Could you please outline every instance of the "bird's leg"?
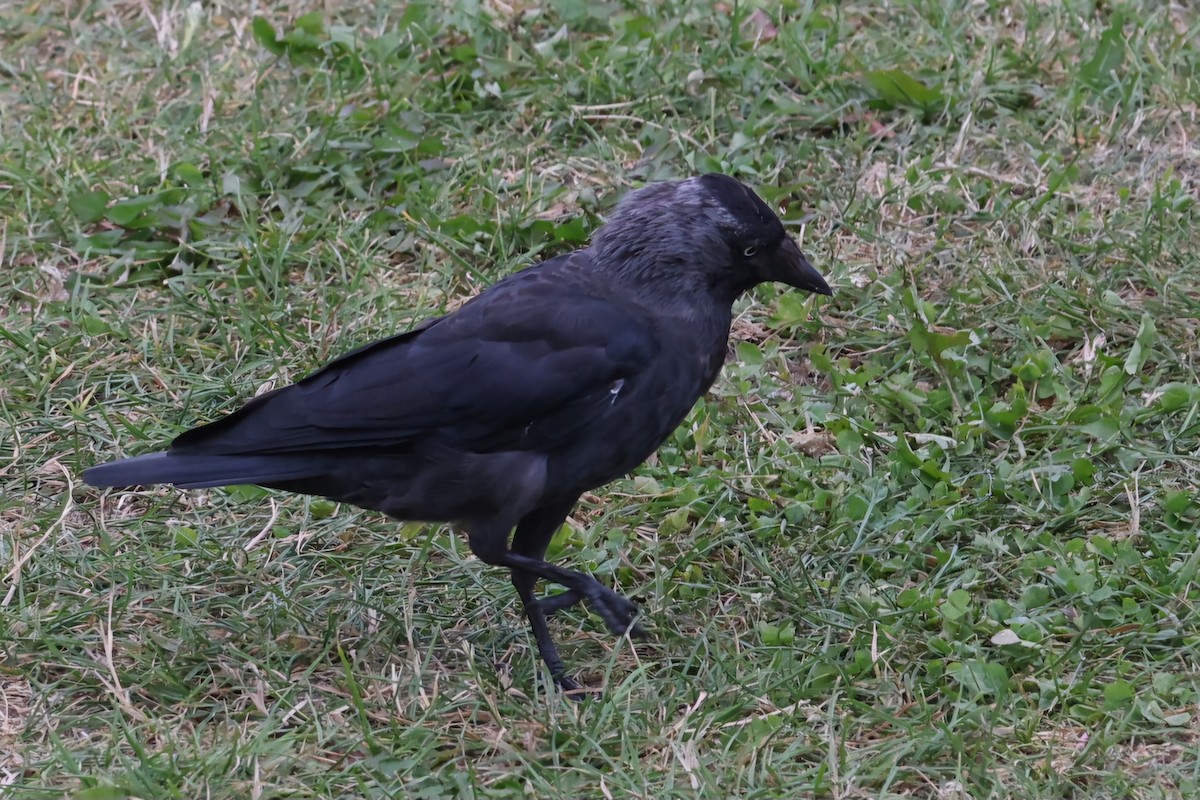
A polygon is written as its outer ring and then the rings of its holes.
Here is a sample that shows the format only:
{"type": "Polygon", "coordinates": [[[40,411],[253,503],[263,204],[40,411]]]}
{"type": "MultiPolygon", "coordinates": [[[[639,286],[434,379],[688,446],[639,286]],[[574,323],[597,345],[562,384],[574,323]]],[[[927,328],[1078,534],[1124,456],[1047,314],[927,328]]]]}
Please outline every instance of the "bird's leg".
{"type": "Polygon", "coordinates": [[[554,611],[574,601],[566,595],[574,594],[587,599],[593,608],[604,620],[613,633],[621,635],[627,632],[634,636],[645,636],[644,631],[633,622],[638,610],[634,603],[611,589],[601,584],[593,577],[583,573],[563,568],[545,561],[509,551],[502,555],[501,563],[511,569],[526,572],[549,581],[555,582],[567,587],[568,591],[547,599],[554,611]]]}
{"type": "MultiPolygon", "coordinates": [[[[534,593],[538,576],[527,571],[513,568],[511,572],[512,581],[521,599],[541,656],[556,684],[572,697],[580,698],[584,688],[566,673],[566,669],[548,629],[544,602],[537,599],[534,593]]],[[[532,512],[521,519],[513,536],[512,549],[520,554],[539,559],[543,557],[554,534],[562,524],[576,501],[572,501],[532,512]]]]}
{"type": "Polygon", "coordinates": [[[566,672],[566,667],[559,654],[549,631],[546,616],[533,591],[538,577],[530,573],[513,569],[512,580],[522,600],[527,618],[536,641],[539,652],[556,685],[574,699],[580,699],[587,690],[566,672]]]}
{"type": "Polygon", "coordinates": [[[615,634],[643,635],[641,629],[632,622],[637,610],[633,603],[597,581],[593,576],[549,564],[543,558],[551,540],[574,504],[573,500],[535,510],[524,516],[517,524],[511,549],[507,545],[508,528],[493,523],[468,525],[471,548],[485,563],[509,567],[515,587],[522,601],[541,656],[556,683],[566,691],[576,691],[583,688],[569,676],[548,629],[547,615],[587,598],[615,634]],[[567,591],[540,600],[533,594],[538,577],[563,585],[567,591]]]}

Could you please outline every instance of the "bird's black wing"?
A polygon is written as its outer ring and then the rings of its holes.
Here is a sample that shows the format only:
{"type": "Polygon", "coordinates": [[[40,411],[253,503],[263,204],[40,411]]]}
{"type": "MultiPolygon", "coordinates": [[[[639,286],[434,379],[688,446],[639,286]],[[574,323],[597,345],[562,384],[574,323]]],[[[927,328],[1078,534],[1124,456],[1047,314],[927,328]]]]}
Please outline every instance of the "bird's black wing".
{"type": "MultiPolygon", "coordinates": [[[[572,258],[586,258],[585,252],[559,258],[506,280],[456,311],[417,330],[386,339],[343,356],[298,383],[255,398],[238,411],[218,421],[183,434],[172,443],[172,451],[214,454],[276,454],[332,450],[401,448],[417,439],[431,439],[452,446],[489,449],[511,445],[539,419],[568,417],[575,406],[582,411],[607,397],[615,382],[636,374],[652,359],[659,345],[639,313],[589,290],[570,266],[572,258]]],[[[539,426],[539,444],[546,445],[544,426],[539,426]]],[[[577,426],[562,426],[564,436],[577,426]]]]}

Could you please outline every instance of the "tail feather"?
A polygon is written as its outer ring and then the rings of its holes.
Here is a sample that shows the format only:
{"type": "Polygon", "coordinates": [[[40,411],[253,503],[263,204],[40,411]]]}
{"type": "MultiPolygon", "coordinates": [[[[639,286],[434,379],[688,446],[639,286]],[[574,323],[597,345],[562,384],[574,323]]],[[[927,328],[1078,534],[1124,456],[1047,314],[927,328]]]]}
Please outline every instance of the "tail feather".
{"type": "Polygon", "coordinates": [[[183,488],[202,488],[241,484],[264,484],[310,477],[321,470],[315,464],[293,457],[262,455],[228,455],[186,454],[167,451],[97,465],[84,471],[83,480],[93,487],[122,487],[170,484],[183,488]]]}

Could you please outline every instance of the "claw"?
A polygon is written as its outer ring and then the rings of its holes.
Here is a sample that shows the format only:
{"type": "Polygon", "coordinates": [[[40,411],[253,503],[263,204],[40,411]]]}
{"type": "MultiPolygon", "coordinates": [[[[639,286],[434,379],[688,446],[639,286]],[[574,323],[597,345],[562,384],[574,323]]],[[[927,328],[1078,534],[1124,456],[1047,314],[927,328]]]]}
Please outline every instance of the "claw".
{"type": "Polygon", "coordinates": [[[634,621],[638,610],[636,605],[626,598],[606,587],[598,586],[595,591],[589,598],[594,610],[599,614],[613,633],[617,635],[623,635],[634,626],[634,621]]]}

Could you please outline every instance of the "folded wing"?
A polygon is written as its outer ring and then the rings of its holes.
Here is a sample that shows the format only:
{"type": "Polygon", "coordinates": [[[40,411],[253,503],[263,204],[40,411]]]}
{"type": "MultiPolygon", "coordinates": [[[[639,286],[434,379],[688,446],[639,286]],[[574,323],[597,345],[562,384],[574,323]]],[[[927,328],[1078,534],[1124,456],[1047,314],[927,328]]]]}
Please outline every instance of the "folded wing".
{"type": "Polygon", "coordinates": [[[262,395],[226,418],[183,434],[172,443],[172,452],[216,455],[269,454],[365,449],[373,451],[404,450],[419,440],[479,451],[536,445],[544,448],[577,431],[588,410],[608,397],[614,383],[635,376],[655,355],[657,345],[651,331],[636,312],[595,294],[548,262],[539,270],[519,274],[456,311],[417,330],[386,339],[348,354],[293,385],[262,395]]]}

